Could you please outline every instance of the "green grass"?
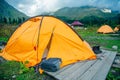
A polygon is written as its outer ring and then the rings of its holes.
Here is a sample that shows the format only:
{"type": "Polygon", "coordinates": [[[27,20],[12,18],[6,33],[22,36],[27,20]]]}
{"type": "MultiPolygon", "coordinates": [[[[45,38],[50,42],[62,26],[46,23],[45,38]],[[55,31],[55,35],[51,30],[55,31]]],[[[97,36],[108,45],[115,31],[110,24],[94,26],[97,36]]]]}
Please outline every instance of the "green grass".
{"type": "Polygon", "coordinates": [[[120,35],[106,34],[98,34],[97,31],[98,28],[94,27],[96,28],[89,28],[86,30],[82,30],[84,29],[80,30],[80,29],[76,30],[81,37],[85,40],[92,46],[99,45],[104,48],[106,48],[110,50],[114,50],[112,48],[112,46],[116,45],[114,46],[118,46],[118,50],[116,51],[120,52],[120,43],[119,45],[120,41],[120,35]]]}
{"type": "Polygon", "coordinates": [[[107,77],[107,79],[105,80],[120,80],[120,68],[111,68],[111,69],[108,74],[107,77]]]}
{"type": "Polygon", "coordinates": [[[45,74],[42,74],[36,73],[33,67],[29,68],[25,67],[25,65],[20,62],[12,61],[7,61],[3,63],[0,63],[0,80],[55,80],[45,74]]]}
{"type": "Polygon", "coordinates": [[[0,40],[0,41],[4,41],[7,42],[9,38],[7,37],[2,37],[1,35],[0,40]]]}

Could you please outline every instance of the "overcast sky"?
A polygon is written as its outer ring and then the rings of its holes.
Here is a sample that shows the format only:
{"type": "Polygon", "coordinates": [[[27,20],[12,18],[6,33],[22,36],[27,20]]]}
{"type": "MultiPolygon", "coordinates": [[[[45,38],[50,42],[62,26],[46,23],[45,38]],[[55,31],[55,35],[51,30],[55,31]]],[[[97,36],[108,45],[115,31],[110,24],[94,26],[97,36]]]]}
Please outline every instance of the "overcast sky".
{"type": "Polygon", "coordinates": [[[88,5],[93,6],[97,6],[103,8],[108,8],[116,10],[119,10],[120,12],[120,0],[6,0],[8,3],[20,11],[24,13],[29,16],[34,16],[39,15],[44,12],[53,12],[63,7],[78,7],[88,5]]]}

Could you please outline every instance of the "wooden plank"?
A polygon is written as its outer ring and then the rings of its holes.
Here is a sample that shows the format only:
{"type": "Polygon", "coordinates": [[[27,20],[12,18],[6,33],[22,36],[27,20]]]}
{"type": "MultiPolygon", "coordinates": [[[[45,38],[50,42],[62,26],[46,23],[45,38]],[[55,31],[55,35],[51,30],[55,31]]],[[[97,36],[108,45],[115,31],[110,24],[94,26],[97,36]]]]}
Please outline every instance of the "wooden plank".
{"type": "Polygon", "coordinates": [[[72,70],[69,72],[70,71],[66,72],[65,71],[63,72],[64,74],[61,74],[57,76],[57,77],[59,80],[75,80],[73,78],[83,74],[82,73],[84,73],[84,71],[88,70],[90,66],[91,67],[91,65],[93,65],[96,62],[96,60],[88,61],[87,62],[84,62],[85,64],[84,65],[77,65],[77,68],[73,70],[72,70]],[[66,74],[66,75],[65,75],[66,74]]]}
{"type": "MultiPolygon", "coordinates": [[[[64,67],[61,69],[55,72],[48,72],[46,71],[44,72],[55,78],[60,80],[63,79],[71,74],[73,74],[73,71],[78,71],[78,69],[83,69],[84,68],[85,69],[89,68],[92,64],[95,64],[93,63],[97,60],[93,60],[89,61],[85,61],[74,63],[76,64],[69,65],[65,67],[64,67]],[[86,68],[86,66],[87,66],[87,67],[86,68]]],[[[84,71],[86,70],[82,70],[84,71]]]]}
{"type": "MultiPolygon", "coordinates": [[[[90,60],[92,61],[88,60],[90,61],[84,62],[85,64],[82,66],[81,66],[75,71],[69,75],[62,79],[63,80],[79,80],[78,77],[83,75],[90,67],[97,63],[99,63],[99,60],[90,60]]],[[[99,58],[101,56],[105,56],[105,54],[101,54],[103,55],[99,54],[99,58]]]]}
{"type": "Polygon", "coordinates": [[[73,64],[67,66],[55,72],[46,72],[48,71],[44,72],[52,76],[58,80],[104,80],[107,74],[114,59],[116,54],[114,53],[116,52],[106,51],[108,50],[103,50],[102,54],[100,54],[98,55],[98,59],[96,60],[86,61],[80,62],[73,64]],[[102,79],[101,77],[102,75],[102,79]]]}
{"type": "Polygon", "coordinates": [[[73,73],[73,71],[78,70],[76,69],[83,65],[85,64],[83,63],[77,63],[75,64],[70,67],[66,69],[61,71],[61,72],[56,75],[54,75],[54,77],[60,80],[61,80],[66,76],[72,73],[73,73]]]}
{"type": "Polygon", "coordinates": [[[117,53],[115,52],[110,52],[109,51],[110,55],[107,59],[106,62],[105,60],[101,68],[97,71],[96,75],[91,79],[94,80],[105,80],[111,66],[117,53]]]}
{"type": "Polygon", "coordinates": [[[66,66],[55,72],[48,72],[46,71],[44,72],[54,77],[56,75],[57,75],[63,71],[64,71],[74,65],[75,64],[71,64],[71,65],[66,66]]]}
{"type": "Polygon", "coordinates": [[[108,58],[110,54],[108,53],[104,55],[105,56],[100,58],[102,59],[98,59],[98,62],[93,65],[88,69],[90,70],[88,70],[81,76],[76,79],[76,80],[80,79],[78,80],[91,80],[92,78],[96,73],[102,66],[103,62],[108,58]]]}

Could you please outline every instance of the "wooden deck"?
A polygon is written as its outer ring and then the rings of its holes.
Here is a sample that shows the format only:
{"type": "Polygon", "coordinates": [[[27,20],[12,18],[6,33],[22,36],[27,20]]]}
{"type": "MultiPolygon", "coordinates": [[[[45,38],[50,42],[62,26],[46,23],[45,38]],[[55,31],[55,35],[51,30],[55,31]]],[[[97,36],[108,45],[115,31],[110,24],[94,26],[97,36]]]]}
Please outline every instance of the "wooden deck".
{"type": "Polygon", "coordinates": [[[105,80],[111,66],[113,62],[116,55],[116,52],[111,51],[103,50],[101,54],[97,55],[98,58],[96,60],[84,61],[75,63],[67,66],[61,69],[56,72],[44,72],[51,76],[58,80],[105,80]]]}

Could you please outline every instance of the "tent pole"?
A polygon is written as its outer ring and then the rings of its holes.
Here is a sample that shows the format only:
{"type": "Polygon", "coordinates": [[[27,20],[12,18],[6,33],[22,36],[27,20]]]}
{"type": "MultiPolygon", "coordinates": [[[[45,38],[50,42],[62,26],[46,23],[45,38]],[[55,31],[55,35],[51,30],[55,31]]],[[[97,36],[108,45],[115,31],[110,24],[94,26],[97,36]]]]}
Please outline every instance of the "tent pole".
{"type": "Polygon", "coordinates": [[[39,72],[39,68],[38,59],[38,53],[39,55],[38,51],[39,45],[40,41],[39,43],[40,37],[40,28],[41,30],[42,23],[44,16],[42,16],[42,19],[41,19],[39,28],[37,41],[37,56],[36,54],[37,58],[37,63],[36,68],[36,72],[39,72]]]}

